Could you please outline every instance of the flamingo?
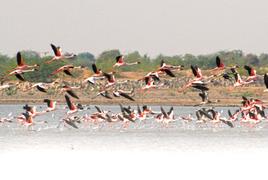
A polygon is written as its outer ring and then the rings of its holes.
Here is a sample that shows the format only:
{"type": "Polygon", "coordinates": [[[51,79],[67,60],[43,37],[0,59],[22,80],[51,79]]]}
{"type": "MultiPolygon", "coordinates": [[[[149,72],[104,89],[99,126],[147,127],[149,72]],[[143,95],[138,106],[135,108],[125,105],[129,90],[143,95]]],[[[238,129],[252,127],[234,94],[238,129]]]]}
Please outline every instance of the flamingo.
{"type": "Polygon", "coordinates": [[[65,99],[69,109],[69,111],[67,111],[67,115],[70,115],[75,113],[79,111],[78,110],[77,106],[73,103],[68,95],[65,95],[65,99]]]}
{"type": "Polygon", "coordinates": [[[23,123],[23,125],[24,125],[29,129],[31,126],[32,128],[33,122],[33,117],[32,113],[31,113],[27,111],[28,112],[22,113],[22,116],[20,117],[23,123]]]}
{"type": "Polygon", "coordinates": [[[44,111],[49,112],[56,110],[56,103],[58,102],[54,101],[53,101],[49,99],[44,99],[44,102],[47,103],[47,107],[48,106],[46,110],[44,111]]]}
{"type": "Polygon", "coordinates": [[[184,66],[182,65],[177,66],[166,64],[164,60],[161,60],[160,67],[161,68],[175,69],[182,70],[184,66]]]}
{"type": "Polygon", "coordinates": [[[191,69],[193,74],[195,78],[194,77],[194,81],[199,81],[203,79],[203,76],[201,70],[198,66],[195,66],[191,65],[191,69]]]}
{"type": "Polygon", "coordinates": [[[165,111],[161,105],[160,109],[162,114],[161,118],[163,123],[166,125],[167,125],[171,122],[175,120],[174,116],[174,112],[173,112],[174,110],[172,106],[169,111],[170,112],[165,112],[165,111]]]}
{"type": "Polygon", "coordinates": [[[171,70],[172,69],[165,66],[164,67],[160,67],[157,72],[157,73],[161,74],[159,73],[164,73],[171,77],[176,77],[171,70]]]}
{"type": "Polygon", "coordinates": [[[216,56],[216,66],[213,70],[212,68],[212,71],[220,71],[225,69],[225,66],[222,60],[219,56],[216,56]]]}
{"type": "Polygon", "coordinates": [[[31,86],[32,88],[36,87],[38,91],[39,90],[41,92],[47,93],[47,89],[48,89],[46,84],[44,83],[37,83],[31,86]]]}
{"type": "Polygon", "coordinates": [[[37,116],[42,115],[47,112],[45,111],[38,112],[36,109],[36,106],[28,106],[28,105],[27,103],[24,107],[23,105],[23,109],[24,109],[28,112],[30,112],[32,117],[36,117],[37,116]]]}
{"type": "Polygon", "coordinates": [[[45,124],[49,123],[47,121],[35,122],[33,120],[34,116],[35,118],[34,114],[31,113],[31,111],[27,111],[26,109],[26,112],[21,114],[21,115],[17,117],[17,119],[21,124],[22,122],[22,125],[26,126],[29,131],[30,126],[31,127],[33,127],[34,124],[45,124]]]}
{"type": "Polygon", "coordinates": [[[168,65],[163,61],[165,60],[162,60],[160,66],[156,72],[157,74],[161,74],[165,73],[167,75],[171,77],[176,77],[171,70],[174,69],[180,69],[178,70],[182,69],[183,66],[178,66],[168,65]]]}
{"type": "Polygon", "coordinates": [[[101,90],[95,97],[92,98],[94,99],[99,96],[101,95],[102,96],[108,99],[112,99],[112,98],[107,90],[103,89],[105,90],[101,90]]]}
{"type": "Polygon", "coordinates": [[[131,63],[128,63],[124,61],[124,59],[123,55],[120,55],[116,57],[116,63],[112,66],[115,67],[127,66],[139,64],[141,63],[139,61],[131,63]]]}
{"type": "Polygon", "coordinates": [[[15,75],[17,79],[22,80],[20,81],[25,81],[25,80],[22,74],[29,72],[37,71],[38,69],[36,68],[40,66],[37,64],[31,65],[27,65],[22,57],[21,53],[19,51],[17,54],[17,67],[16,67],[12,70],[9,72],[7,76],[15,75]]]}
{"type": "Polygon", "coordinates": [[[105,78],[104,77],[102,70],[97,68],[96,64],[94,62],[92,65],[92,69],[94,73],[94,74],[83,81],[83,83],[86,83],[87,82],[91,84],[95,85],[96,81],[96,80],[101,79],[105,78]]]}
{"type": "Polygon", "coordinates": [[[155,88],[163,86],[165,84],[159,84],[157,85],[153,83],[155,82],[152,76],[148,76],[144,78],[145,84],[145,86],[140,89],[143,90],[147,90],[153,88],[155,88]]]}
{"type": "Polygon", "coordinates": [[[73,76],[73,74],[69,71],[72,69],[82,69],[85,67],[83,66],[76,66],[76,67],[70,64],[66,65],[65,65],[59,68],[52,72],[50,76],[54,75],[61,72],[64,72],[66,75],[74,77],[73,76]]]}
{"type": "Polygon", "coordinates": [[[94,62],[92,65],[92,69],[94,73],[93,77],[102,77],[103,75],[102,70],[97,68],[96,64],[94,62]]]}
{"type": "Polygon", "coordinates": [[[33,68],[35,69],[24,70],[18,69],[11,71],[8,75],[8,76],[15,75],[15,77],[21,81],[25,81],[25,79],[22,74],[27,73],[25,72],[30,72],[37,71],[37,69],[33,68]]]}
{"type": "Polygon", "coordinates": [[[139,105],[137,105],[138,116],[137,114],[137,116],[140,121],[142,121],[146,119],[146,114],[144,110],[142,112],[139,105]]]}
{"type": "MultiPolygon", "coordinates": [[[[136,101],[130,96],[129,96],[127,92],[120,90],[115,90],[117,91],[113,91],[114,98],[115,97],[123,97],[131,101],[136,101]]],[[[132,93],[131,91],[130,93],[132,93]]]]}
{"type": "Polygon", "coordinates": [[[242,112],[239,110],[237,110],[232,114],[230,110],[228,110],[229,120],[229,121],[233,121],[232,122],[237,120],[238,119],[238,115],[242,112]]]}
{"type": "Polygon", "coordinates": [[[42,92],[46,93],[49,88],[54,86],[54,85],[58,83],[59,82],[53,81],[55,82],[47,83],[41,82],[33,84],[31,87],[32,88],[36,87],[36,89],[40,91],[41,92],[42,92]]]}
{"type": "Polygon", "coordinates": [[[24,60],[20,52],[18,52],[16,58],[17,56],[17,67],[13,70],[21,70],[22,72],[28,69],[30,69],[39,67],[39,65],[37,64],[31,65],[27,65],[24,60]]]}
{"type": "Polygon", "coordinates": [[[249,77],[248,75],[247,79],[244,81],[248,83],[254,82],[257,78],[256,70],[252,67],[251,66],[246,65],[243,67],[247,70],[249,77]]]}
{"type": "Polygon", "coordinates": [[[49,64],[56,60],[68,59],[72,59],[76,57],[76,55],[74,54],[64,54],[62,53],[62,49],[60,47],[56,47],[54,44],[50,44],[52,49],[54,53],[54,57],[50,60],[45,63],[48,64],[49,64]]]}
{"type": "Polygon", "coordinates": [[[67,85],[63,85],[62,90],[61,88],[61,92],[65,92],[64,91],[66,92],[71,96],[77,99],[79,99],[79,97],[74,93],[73,89],[78,89],[81,87],[72,87],[67,85]]]}
{"type": "Polygon", "coordinates": [[[246,82],[242,80],[240,75],[236,70],[232,68],[231,70],[235,78],[235,82],[233,86],[236,87],[241,86],[245,84],[246,84],[246,82]]]}
{"type": "Polygon", "coordinates": [[[115,76],[114,77],[115,72],[112,72],[108,73],[103,73],[103,74],[106,78],[108,82],[105,86],[105,88],[111,87],[111,86],[115,85],[116,81],[115,76]]]}
{"type": "Polygon", "coordinates": [[[190,87],[194,84],[203,84],[205,83],[201,80],[203,80],[203,76],[201,70],[198,66],[195,66],[191,65],[191,69],[194,76],[194,79],[189,81],[189,82],[180,89],[179,88],[178,92],[182,92],[186,90],[186,89],[190,87]]]}
{"type": "Polygon", "coordinates": [[[123,121],[124,125],[123,124],[123,128],[125,128],[129,126],[129,122],[131,122],[135,123],[135,121],[137,117],[135,113],[129,109],[124,107],[120,104],[121,114],[118,114],[117,116],[120,121],[123,121]]]}

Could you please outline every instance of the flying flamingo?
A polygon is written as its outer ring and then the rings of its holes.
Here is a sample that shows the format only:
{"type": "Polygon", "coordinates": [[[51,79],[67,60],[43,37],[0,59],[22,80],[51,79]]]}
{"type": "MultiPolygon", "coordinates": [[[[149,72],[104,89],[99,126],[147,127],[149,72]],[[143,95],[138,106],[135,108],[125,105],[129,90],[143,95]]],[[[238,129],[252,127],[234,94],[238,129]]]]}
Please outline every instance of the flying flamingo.
{"type": "Polygon", "coordinates": [[[164,60],[161,60],[160,67],[161,68],[166,68],[170,69],[174,70],[172,69],[182,70],[184,66],[182,65],[175,66],[173,65],[166,64],[164,60]]]}
{"type": "Polygon", "coordinates": [[[48,106],[46,110],[44,111],[49,112],[56,110],[56,103],[58,102],[54,101],[53,101],[49,99],[44,99],[44,102],[47,103],[47,107],[48,106]]]}
{"type": "MultiPolygon", "coordinates": [[[[115,90],[117,91],[113,91],[114,98],[115,97],[123,97],[131,101],[135,101],[136,100],[132,98],[129,94],[130,93],[121,90],[115,90]]],[[[133,92],[129,92],[131,93],[133,92]]]]}
{"type": "Polygon", "coordinates": [[[67,115],[70,115],[75,113],[79,111],[78,110],[77,106],[73,103],[68,95],[65,95],[65,99],[69,109],[69,111],[67,111],[67,115]]]}
{"type": "Polygon", "coordinates": [[[191,65],[191,69],[194,76],[194,79],[189,81],[189,82],[180,89],[179,88],[178,92],[182,92],[186,90],[186,89],[190,87],[194,84],[204,84],[204,82],[202,80],[204,79],[200,68],[197,66],[195,66],[191,65]]]}
{"type": "Polygon", "coordinates": [[[112,66],[115,67],[127,66],[139,64],[141,63],[139,61],[131,63],[128,63],[124,61],[124,59],[123,55],[120,55],[116,57],[116,63],[112,66]]]}
{"type": "Polygon", "coordinates": [[[56,47],[54,44],[50,44],[52,49],[54,53],[54,57],[50,60],[45,63],[48,64],[49,64],[56,60],[68,59],[72,59],[76,57],[76,55],[74,54],[64,54],[62,53],[62,49],[60,47],[56,47]]]}
{"type": "Polygon", "coordinates": [[[106,78],[108,82],[105,86],[105,88],[111,87],[111,86],[115,85],[116,81],[115,76],[114,77],[115,72],[110,72],[112,73],[103,73],[103,74],[106,78]]]}
{"type": "Polygon", "coordinates": [[[83,83],[86,83],[87,82],[91,84],[95,85],[96,81],[96,80],[101,79],[105,78],[104,77],[102,70],[97,68],[96,64],[94,62],[92,65],[92,69],[94,73],[94,74],[83,81],[83,83]]]}
{"type": "Polygon", "coordinates": [[[17,55],[17,67],[16,67],[12,70],[9,72],[7,76],[15,75],[16,77],[17,78],[22,81],[25,81],[24,77],[21,75],[24,73],[30,72],[37,71],[39,66],[38,64],[31,65],[27,65],[24,60],[20,52],[18,52],[17,55]]]}
{"type": "Polygon", "coordinates": [[[65,95],[65,99],[68,107],[69,109],[66,113],[66,117],[62,118],[59,123],[57,127],[58,129],[63,122],[64,126],[67,124],[76,129],[78,129],[78,127],[75,123],[76,118],[72,116],[69,115],[72,115],[78,112],[78,110],[77,106],[73,103],[68,95],[65,95]]]}
{"type": "Polygon", "coordinates": [[[244,81],[248,83],[254,82],[257,78],[256,70],[252,67],[251,66],[246,65],[243,67],[247,70],[249,77],[248,75],[247,79],[244,81]]]}
{"type": "Polygon", "coordinates": [[[140,89],[143,90],[147,90],[153,88],[155,88],[163,86],[163,84],[158,85],[154,84],[154,79],[150,76],[148,76],[144,78],[145,84],[145,86],[140,89]]]}
{"type": "Polygon", "coordinates": [[[216,67],[210,71],[220,71],[225,69],[225,66],[222,60],[219,56],[216,56],[216,67]]]}
{"type": "Polygon", "coordinates": [[[70,70],[75,69],[82,69],[85,67],[83,66],[76,66],[76,67],[70,64],[66,65],[65,65],[57,69],[50,74],[53,75],[54,75],[61,72],[64,72],[66,75],[74,77],[73,76],[73,74],[71,74],[70,70]]]}
{"type": "Polygon", "coordinates": [[[24,60],[20,52],[18,52],[16,58],[17,56],[17,67],[13,70],[21,70],[22,72],[26,72],[25,70],[34,68],[38,68],[40,66],[37,64],[31,65],[27,65],[24,60]]]}

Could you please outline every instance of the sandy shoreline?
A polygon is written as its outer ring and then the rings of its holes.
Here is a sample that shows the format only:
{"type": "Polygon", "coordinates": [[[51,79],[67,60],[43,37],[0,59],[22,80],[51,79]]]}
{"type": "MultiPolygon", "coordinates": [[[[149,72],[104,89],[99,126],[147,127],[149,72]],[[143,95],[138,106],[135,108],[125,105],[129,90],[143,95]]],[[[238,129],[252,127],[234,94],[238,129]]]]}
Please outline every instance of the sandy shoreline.
{"type": "MultiPolygon", "coordinates": [[[[86,105],[94,104],[111,105],[116,105],[120,104],[133,105],[141,104],[154,105],[193,106],[201,103],[201,99],[198,94],[200,92],[190,89],[186,92],[182,93],[178,93],[176,89],[170,89],[159,89],[155,90],[145,93],[135,93],[133,97],[136,101],[130,101],[124,98],[119,98],[107,99],[100,96],[96,98],[92,98],[96,95],[96,92],[88,92],[78,91],[76,92],[80,99],[76,99],[72,98],[75,103],[80,103],[86,105]]],[[[241,105],[241,97],[245,96],[249,98],[256,98],[262,100],[266,104],[268,104],[268,93],[264,93],[263,90],[265,88],[258,86],[260,87],[248,87],[236,88],[231,90],[226,87],[212,87],[209,92],[209,99],[214,102],[218,101],[217,103],[207,104],[205,106],[237,106],[241,105]]],[[[0,104],[44,104],[43,101],[46,98],[50,99],[55,100],[60,104],[66,104],[63,94],[55,94],[49,95],[44,93],[36,92],[28,93],[23,93],[11,96],[4,95],[0,96],[0,104]]]]}
{"type": "MultiPolygon", "coordinates": [[[[108,101],[110,100],[94,100],[94,101],[87,99],[83,99],[79,100],[74,100],[74,102],[81,103],[84,105],[97,105],[95,104],[102,105],[115,105],[122,104],[131,105],[135,105],[139,104],[140,105],[144,104],[151,105],[156,105],[175,106],[194,106],[199,104],[199,102],[193,101],[182,100],[178,101],[165,101],[157,100],[159,101],[149,100],[138,100],[134,101],[116,100],[108,101]]],[[[4,105],[5,104],[31,104],[44,104],[42,99],[0,99],[0,104],[4,105]]],[[[227,107],[233,106],[235,107],[240,105],[239,102],[235,103],[223,103],[227,101],[228,100],[224,100],[223,102],[216,103],[206,104],[206,106],[218,106],[222,107],[229,106],[227,107]]],[[[60,104],[65,104],[65,101],[61,99],[56,99],[56,101],[60,104]]]]}

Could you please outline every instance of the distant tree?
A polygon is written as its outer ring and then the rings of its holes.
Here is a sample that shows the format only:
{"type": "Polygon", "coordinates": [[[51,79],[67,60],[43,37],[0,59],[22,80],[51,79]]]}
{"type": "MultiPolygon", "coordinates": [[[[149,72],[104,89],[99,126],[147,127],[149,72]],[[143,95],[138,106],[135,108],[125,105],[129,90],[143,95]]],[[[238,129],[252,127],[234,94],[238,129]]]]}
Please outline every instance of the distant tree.
{"type": "Polygon", "coordinates": [[[110,51],[106,51],[102,52],[96,60],[97,65],[101,67],[104,71],[111,71],[112,69],[112,65],[116,62],[116,58],[119,54],[120,56],[120,51],[118,50],[108,50],[110,51]]]}
{"type": "Polygon", "coordinates": [[[260,61],[258,57],[256,55],[252,54],[248,54],[248,56],[247,54],[245,58],[246,62],[244,63],[255,66],[259,66],[260,65],[260,61]]]}
{"type": "Polygon", "coordinates": [[[92,63],[94,63],[96,61],[94,55],[88,52],[82,52],[84,53],[79,53],[76,58],[76,59],[73,63],[74,65],[79,66],[79,65],[87,67],[91,67],[92,63]]]}

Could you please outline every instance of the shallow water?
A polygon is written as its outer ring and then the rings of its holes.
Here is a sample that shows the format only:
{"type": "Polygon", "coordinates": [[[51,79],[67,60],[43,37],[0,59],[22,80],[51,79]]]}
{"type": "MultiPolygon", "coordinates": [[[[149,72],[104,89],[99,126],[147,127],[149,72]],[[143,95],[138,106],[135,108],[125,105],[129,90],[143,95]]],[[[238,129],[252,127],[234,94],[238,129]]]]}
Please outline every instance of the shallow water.
{"type": "MultiPolygon", "coordinates": [[[[43,150],[48,151],[60,150],[61,151],[144,151],[148,152],[153,151],[173,151],[190,152],[195,151],[199,152],[230,151],[246,152],[267,151],[268,147],[268,122],[263,122],[252,128],[246,127],[242,127],[237,123],[235,128],[230,128],[223,124],[218,126],[212,125],[198,125],[194,123],[184,123],[179,120],[170,124],[168,127],[164,127],[151,119],[147,120],[145,124],[138,122],[132,124],[126,129],[122,128],[122,124],[118,123],[111,125],[105,124],[98,126],[91,124],[79,124],[79,129],[67,128],[56,128],[60,119],[66,110],[62,106],[55,112],[51,112],[36,118],[36,122],[44,120],[48,121],[48,125],[37,125],[34,127],[35,131],[29,131],[25,128],[15,123],[9,124],[10,123],[0,124],[0,152],[35,151],[43,150]]],[[[11,111],[14,117],[22,112],[22,105],[0,105],[1,112],[0,117],[7,116],[11,111]]],[[[174,107],[175,117],[188,114],[193,113],[196,107],[178,107],[174,107]]],[[[101,108],[115,112],[120,110],[119,106],[101,106],[101,108]]],[[[223,113],[226,115],[228,109],[236,110],[236,108],[220,107],[216,110],[223,110],[223,113]]],[[[91,113],[96,111],[93,105],[90,110],[80,112],[80,114],[91,113]]],[[[152,106],[152,110],[159,111],[159,106],[152,106]]],[[[46,108],[44,105],[37,106],[40,111],[46,108]]],[[[167,111],[170,107],[164,107],[167,111]]]]}

